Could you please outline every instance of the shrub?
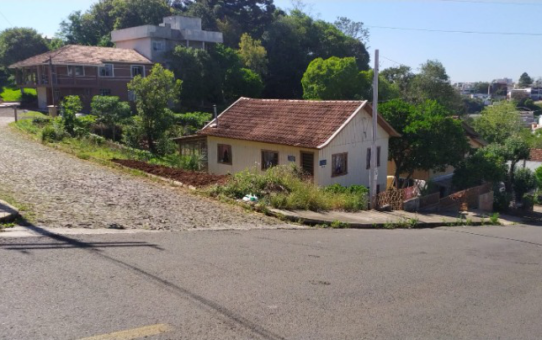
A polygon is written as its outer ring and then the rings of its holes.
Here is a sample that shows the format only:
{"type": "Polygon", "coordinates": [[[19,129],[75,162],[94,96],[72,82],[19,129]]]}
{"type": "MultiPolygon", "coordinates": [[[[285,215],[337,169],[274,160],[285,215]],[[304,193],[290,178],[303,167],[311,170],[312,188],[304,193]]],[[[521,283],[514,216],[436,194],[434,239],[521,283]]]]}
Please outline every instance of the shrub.
{"type": "Polygon", "coordinates": [[[91,127],[96,121],[96,117],[92,115],[87,115],[75,119],[74,126],[74,135],[80,137],[88,136],[90,133],[91,127]]]}
{"type": "Polygon", "coordinates": [[[182,125],[185,129],[185,134],[192,134],[203,127],[207,122],[211,120],[212,114],[205,112],[186,112],[188,113],[175,114],[175,119],[177,124],[182,125]]]}
{"type": "Polygon", "coordinates": [[[34,89],[25,89],[21,95],[21,103],[24,104],[31,104],[37,102],[37,94],[35,90],[33,91],[28,91],[34,89]]]}
{"type": "Polygon", "coordinates": [[[51,123],[51,118],[47,116],[43,116],[45,117],[36,117],[32,119],[32,124],[36,125],[37,126],[42,127],[50,123],[51,123]]]}
{"type": "Polygon", "coordinates": [[[520,168],[515,171],[513,184],[514,192],[515,190],[517,200],[521,200],[526,193],[536,188],[536,177],[530,169],[524,168],[520,168]]]}
{"type": "Polygon", "coordinates": [[[50,125],[45,126],[41,132],[41,138],[42,142],[55,142],[62,141],[66,136],[67,135],[63,128],[61,124],[56,120],[50,125]]]}
{"type": "Polygon", "coordinates": [[[509,208],[510,204],[512,198],[510,194],[504,191],[500,191],[497,187],[497,190],[494,190],[494,198],[493,209],[496,211],[502,212],[506,212],[509,208]]]}
{"type": "Polygon", "coordinates": [[[239,199],[248,194],[256,195],[263,204],[267,204],[280,209],[300,209],[317,211],[334,209],[338,210],[355,211],[363,209],[367,206],[367,189],[362,186],[355,186],[348,188],[337,185],[321,188],[303,178],[301,169],[294,165],[284,165],[274,167],[261,174],[254,169],[242,171],[236,174],[224,185],[212,187],[209,192],[212,196],[225,196],[230,198],[239,199]]]}
{"type": "Polygon", "coordinates": [[[66,132],[73,136],[75,134],[76,120],[76,114],[82,110],[82,104],[79,96],[66,96],[61,105],[61,111],[63,123],[64,128],[66,132]]]}

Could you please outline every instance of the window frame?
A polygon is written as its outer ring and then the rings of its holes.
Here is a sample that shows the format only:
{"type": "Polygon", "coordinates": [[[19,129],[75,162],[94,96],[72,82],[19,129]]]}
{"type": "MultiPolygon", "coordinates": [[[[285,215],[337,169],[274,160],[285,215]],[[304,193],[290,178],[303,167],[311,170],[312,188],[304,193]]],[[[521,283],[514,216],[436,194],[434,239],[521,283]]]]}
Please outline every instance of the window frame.
{"type": "Polygon", "coordinates": [[[366,169],[370,169],[371,165],[372,152],[372,148],[370,146],[368,149],[367,147],[366,160],[366,169]]]}
{"type": "Polygon", "coordinates": [[[217,163],[227,165],[232,165],[232,159],[233,161],[232,154],[232,146],[229,144],[217,144],[217,163]],[[227,147],[229,151],[229,162],[223,162],[221,158],[221,147],[227,147]]]}
{"type": "Polygon", "coordinates": [[[165,45],[164,41],[158,40],[152,42],[152,47],[153,51],[164,51],[165,49],[165,45]],[[155,46],[157,43],[160,47],[161,48],[156,48],[155,46]]]}
{"type": "Polygon", "coordinates": [[[262,149],[261,152],[261,170],[264,171],[265,171],[275,166],[278,166],[280,163],[280,155],[278,151],[262,149]],[[264,157],[264,153],[272,153],[276,154],[276,164],[268,167],[265,166],[264,157]]]}
{"type": "Polygon", "coordinates": [[[109,78],[114,77],[114,64],[109,63],[105,63],[104,66],[98,66],[98,73],[99,77],[104,78],[109,78]],[[111,66],[111,75],[102,75],[101,70],[103,69],[107,69],[107,66],[111,66]]]}
{"type": "Polygon", "coordinates": [[[348,174],[348,152],[344,152],[340,153],[332,154],[331,161],[331,176],[333,177],[337,177],[344,176],[348,174]],[[344,170],[342,173],[338,174],[335,173],[335,158],[339,156],[344,156],[345,160],[344,163],[345,165],[344,170]]]}
{"type": "Polygon", "coordinates": [[[99,90],[100,96],[111,96],[111,89],[105,89],[102,88],[99,90]],[[108,91],[109,94],[104,94],[103,95],[104,91],[108,91]]]}
{"type": "Polygon", "coordinates": [[[381,147],[379,146],[377,146],[377,167],[380,167],[381,165],[381,147]]]}
{"type": "Polygon", "coordinates": [[[130,69],[131,73],[131,77],[133,78],[138,75],[134,75],[134,68],[141,68],[141,76],[144,77],[145,77],[145,67],[142,65],[131,65],[130,69]]]}

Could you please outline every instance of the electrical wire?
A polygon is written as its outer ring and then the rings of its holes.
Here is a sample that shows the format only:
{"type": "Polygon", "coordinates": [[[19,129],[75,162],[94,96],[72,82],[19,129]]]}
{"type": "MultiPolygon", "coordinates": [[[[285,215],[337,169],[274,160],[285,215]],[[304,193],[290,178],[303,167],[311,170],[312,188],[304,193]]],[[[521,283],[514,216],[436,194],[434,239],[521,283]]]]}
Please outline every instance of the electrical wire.
{"type": "Polygon", "coordinates": [[[5,19],[7,23],[11,25],[12,27],[14,26],[5,15],[1,12],[0,11],[0,15],[5,19]]]}
{"type": "Polygon", "coordinates": [[[465,3],[486,4],[493,5],[491,4],[504,5],[511,5],[530,6],[542,6],[542,3],[538,2],[514,2],[494,1],[490,1],[470,0],[437,0],[435,1],[448,2],[465,3]]]}
{"type": "Polygon", "coordinates": [[[400,27],[382,26],[366,25],[370,28],[387,29],[395,30],[418,31],[430,32],[449,33],[473,34],[490,35],[504,35],[513,36],[511,35],[518,36],[542,36],[542,33],[517,32],[493,32],[485,31],[487,32],[479,31],[474,31],[452,30],[429,29],[421,28],[412,28],[400,27]]]}

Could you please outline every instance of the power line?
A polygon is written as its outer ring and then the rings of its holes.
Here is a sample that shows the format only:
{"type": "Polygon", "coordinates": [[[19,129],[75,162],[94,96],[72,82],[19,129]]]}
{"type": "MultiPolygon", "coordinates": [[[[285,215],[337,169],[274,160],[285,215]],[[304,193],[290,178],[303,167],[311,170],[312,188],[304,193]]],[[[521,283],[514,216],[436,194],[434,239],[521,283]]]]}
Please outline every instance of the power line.
{"type": "Polygon", "coordinates": [[[493,35],[498,35],[521,36],[542,36],[542,33],[517,32],[493,32],[485,31],[487,32],[479,31],[474,31],[452,30],[429,29],[421,28],[412,28],[400,27],[380,26],[366,25],[370,28],[388,29],[395,30],[418,31],[430,32],[451,33],[470,34],[493,35]]]}
{"type": "Polygon", "coordinates": [[[542,3],[536,2],[513,2],[495,1],[491,1],[469,0],[438,0],[436,1],[448,2],[467,3],[484,4],[488,4],[493,5],[491,4],[504,5],[512,5],[531,6],[542,6],[542,3]]]}
{"type": "Polygon", "coordinates": [[[9,20],[5,15],[4,17],[4,15],[1,11],[0,14],[12,27],[14,26],[9,20]]]}

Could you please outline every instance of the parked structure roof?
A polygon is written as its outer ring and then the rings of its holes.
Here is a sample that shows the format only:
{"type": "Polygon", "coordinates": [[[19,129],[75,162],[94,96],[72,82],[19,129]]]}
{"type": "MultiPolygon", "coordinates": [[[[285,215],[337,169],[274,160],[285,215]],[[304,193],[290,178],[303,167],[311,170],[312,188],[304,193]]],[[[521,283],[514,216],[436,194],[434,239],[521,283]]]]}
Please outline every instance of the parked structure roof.
{"type": "MultiPolygon", "coordinates": [[[[202,129],[198,134],[213,136],[303,147],[310,148],[322,148],[345,127],[348,122],[363,108],[371,116],[371,108],[366,101],[320,101],[298,100],[256,99],[242,97],[218,116],[218,123],[214,120],[202,129]]],[[[379,114],[378,119],[379,125],[392,137],[400,136],[379,114]]]]}
{"type": "Polygon", "coordinates": [[[52,65],[72,65],[99,66],[108,63],[126,63],[151,64],[152,62],[134,50],[108,47],[85,46],[79,45],[67,45],[56,50],[37,55],[11,65],[10,68],[17,68],[47,64],[51,61],[52,65]]]}

